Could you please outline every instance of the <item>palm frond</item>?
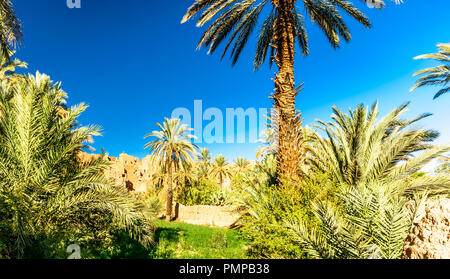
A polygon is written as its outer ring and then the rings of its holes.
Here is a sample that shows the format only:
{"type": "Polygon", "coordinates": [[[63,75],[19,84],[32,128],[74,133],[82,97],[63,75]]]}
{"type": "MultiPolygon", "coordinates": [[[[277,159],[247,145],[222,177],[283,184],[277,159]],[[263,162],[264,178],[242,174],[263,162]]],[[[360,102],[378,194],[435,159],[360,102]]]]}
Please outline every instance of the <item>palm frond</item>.
{"type": "MultiPolygon", "coordinates": [[[[298,11],[305,10],[307,17],[320,28],[334,48],[340,47],[340,37],[345,41],[351,40],[351,34],[341,14],[345,13],[369,29],[371,25],[366,15],[355,7],[351,1],[337,0],[324,0],[320,1],[306,0],[296,1],[294,8],[290,11],[283,11],[284,5],[278,6],[267,0],[197,0],[187,11],[181,22],[184,23],[198,14],[197,27],[201,27],[205,25],[210,24],[199,41],[197,48],[208,47],[208,53],[214,53],[225,39],[229,37],[222,55],[222,59],[233,44],[231,55],[233,66],[238,60],[254,29],[258,29],[258,37],[254,62],[254,69],[258,70],[265,61],[270,47],[272,56],[276,49],[270,46],[274,43],[274,27],[276,18],[288,16],[291,20],[284,20],[294,23],[294,28],[289,32],[293,32],[292,36],[297,39],[299,47],[303,55],[309,54],[308,39],[304,16],[298,11]],[[263,9],[271,3],[271,11],[266,13],[263,9]],[[258,24],[260,17],[264,17],[261,24],[258,24]]],[[[384,2],[380,0],[363,0],[364,2],[374,4],[378,6],[384,6],[384,2]]],[[[398,5],[403,1],[395,0],[398,5]]]]}
{"type": "Polygon", "coordinates": [[[450,44],[449,43],[445,44],[438,44],[439,52],[434,54],[427,54],[418,56],[413,59],[430,59],[444,63],[444,65],[424,69],[419,71],[414,74],[414,76],[425,75],[418,79],[416,83],[410,90],[411,92],[420,87],[434,85],[441,85],[443,88],[437,92],[433,99],[435,99],[450,91],[450,86],[446,86],[450,83],[450,44]]]}
{"type": "Polygon", "coordinates": [[[5,0],[0,2],[0,16],[1,20],[0,27],[0,55],[9,61],[11,56],[11,53],[16,46],[21,44],[23,36],[22,30],[22,26],[20,21],[17,17],[13,8],[13,3],[9,0],[5,0]]]}

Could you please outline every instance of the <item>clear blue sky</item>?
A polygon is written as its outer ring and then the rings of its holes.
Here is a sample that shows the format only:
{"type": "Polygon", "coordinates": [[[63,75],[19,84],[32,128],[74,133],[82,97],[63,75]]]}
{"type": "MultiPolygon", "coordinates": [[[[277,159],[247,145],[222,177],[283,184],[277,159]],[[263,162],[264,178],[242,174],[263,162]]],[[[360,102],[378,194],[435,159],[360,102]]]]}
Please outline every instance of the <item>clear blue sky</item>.
{"type": "MultiPolygon", "coordinates": [[[[82,9],[67,9],[65,0],[13,0],[25,31],[25,41],[17,57],[29,63],[30,72],[38,70],[51,76],[53,80],[62,82],[63,89],[69,94],[69,105],[85,102],[90,106],[80,119],[83,124],[97,124],[103,126],[103,136],[96,138],[95,146],[98,150],[102,147],[112,155],[116,156],[123,152],[140,157],[146,156],[144,135],[156,129],[156,124],[178,107],[193,109],[194,100],[201,99],[204,107],[233,108],[271,108],[271,101],[268,97],[275,87],[271,80],[276,70],[265,65],[259,72],[253,72],[252,63],[255,46],[255,34],[234,69],[229,60],[219,61],[220,55],[206,55],[206,50],[196,51],[195,47],[203,29],[196,28],[193,22],[180,24],[181,17],[194,0],[147,1],[141,0],[82,0],[82,9]]],[[[297,83],[305,82],[305,89],[297,99],[297,108],[302,111],[306,124],[311,125],[315,119],[329,120],[333,104],[345,109],[363,103],[369,106],[378,99],[383,114],[406,101],[412,101],[408,117],[431,111],[433,116],[418,125],[441,131],[440,144],[450,143],[450,94],[432,101],[436,88],[421,89],[409,94],[409,89],[414,83],[413,72],[434,64],[427,61],[414,61],[413,57],[420,54],[436,52],[436,43],[450,41],[449,0],[405,0],[404,5],[395,5],[389,0],[384,10],[370,9],[359,1],[355,3],[371,18],[374,27],[369,31],[346,16],[353,38],[350,43],[344,43],[339,51],[334,50],[316,27],[308,23],[311,54],[306,58],[297,55],[295,70],[297,83]]],[[[229,160],[241,156],[254,159],[257,144],[204,144],[216,155],[222,152],[229,160]]]]}

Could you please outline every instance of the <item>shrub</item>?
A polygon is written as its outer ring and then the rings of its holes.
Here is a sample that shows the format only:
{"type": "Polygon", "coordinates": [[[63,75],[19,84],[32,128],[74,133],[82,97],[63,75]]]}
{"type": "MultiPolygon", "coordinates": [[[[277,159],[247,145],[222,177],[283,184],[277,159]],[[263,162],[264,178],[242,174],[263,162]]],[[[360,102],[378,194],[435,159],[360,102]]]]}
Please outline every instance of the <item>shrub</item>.
{"type": "Polygon", "coordinates": [[[237,204],[243,206],[248,210],[249,214],[243,218],[242,222],[243,226],[242,230],[243,236],[251,242],[247,253],[249,257],[256,258],[307,258],[308,256],[303,248],[299,246],[295,238],[284,225],[285,221],[295,216],[300,219],[305,221],[310,227],[315,227],[317,224],[310,209],[310,205],[313,200],[329,197],[333,198],[336,191],[336,187],[327,174],[312,174],[304,179],[302,184],[294,184],[281,190],[277,185],[270,184],[273,180],[276,167],[275,160],[268,158],[269,162],[264,162],[248,174],[239,192],[240,197],[237,204]]]}
{"type": "Polygon", "coordinates": [[[179,195],[177,201],[182,204],[187,206],[200,205],[214,205],[213,196],[220,191],[220,189],[217,184],[205,178],[202,178],[197,181],[193,182],[193,184],[185,187],[179,195]]]}
{"type": "Polygon", "coordinates": [[[212,194],[211,199],[211,205],[218,206],[222,206],[229,205],[232,203],[231,198],[231,194],[229,191],[225,190],[220,190],[212,194]]]}

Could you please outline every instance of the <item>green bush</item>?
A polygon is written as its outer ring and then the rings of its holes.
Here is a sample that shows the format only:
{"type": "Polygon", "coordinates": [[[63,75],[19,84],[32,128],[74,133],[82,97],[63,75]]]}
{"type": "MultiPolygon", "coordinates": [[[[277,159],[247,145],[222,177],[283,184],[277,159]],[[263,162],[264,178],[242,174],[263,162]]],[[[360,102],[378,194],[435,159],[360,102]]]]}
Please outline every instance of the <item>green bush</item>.
{"type": "Polygon", "coordinates": [[[310,258],[286,226],[285,222],[294,216],[298,219],[304,220],[307,225],[311,228],[319,229],[317,225],[318,223],[311,210],[310,205],[314,200],[329,199],[335,199],[337,190],[336,183],[330,179],[330,175],[310,173],[308,177],[304,177],[301,184],[295,184],[282,188],[273,184],[276,165],[274,158],[269,157],[241,180],[242,185],[234,185],[239,196],[237,204],[246,208],[249,214],[242,219],[242,232],[244,237],[250,241],[247,253],[250,258],[310,258]]]}
{"type": "Polygon", "coordinates": [[[230,205],[232,202],[231,198],[232,200],[231,194],[229,191],[225,190],[220,190],[212,194],[211,201],[211,205],[218,206],[223,206],[230,205]]]}
{"type": "Polygon", "coordinates": [[[306,253],[298,246],[295,240],[283,226],[283,222],[290,216],[294,214],[307,218],[306,212],[295,200],[278,190],[276,186],[263,186],[256,189],[261,191],[254,196],[255,199],[249,202],[247,208],[250,214],[242,219],[243,225],[242,232],[244,237],[248,239],[251,243],[247,252],[248,256],[252,258],[304,258],[306,253]]]}
{"type": "Polygon", "coordinates": [[[191,185],[187,185],[181,192],[178,197],[177,201],[182,204],[187,206],[200,205],[215,205],[213,197],[221,190],[219,186],[215,183],[205,178],[201,178],[200,180],[196,181],[191,185]]]}

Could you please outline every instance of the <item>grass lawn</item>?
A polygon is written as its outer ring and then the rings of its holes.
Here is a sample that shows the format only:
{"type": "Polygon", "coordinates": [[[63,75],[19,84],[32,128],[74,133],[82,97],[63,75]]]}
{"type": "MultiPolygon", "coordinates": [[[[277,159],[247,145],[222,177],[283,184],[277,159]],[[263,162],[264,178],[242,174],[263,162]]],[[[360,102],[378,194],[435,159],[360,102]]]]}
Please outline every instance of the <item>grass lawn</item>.
{"type": "Polygon", "coordinates": [[[178,222],[169,222],[159,220],[155,223],[158,228],[155,234],[155,240],[157,244],[154,254],[154,258],[167,259],[240,259],[244,258],[246,241],[240,237],[238,230],[232,230],[187,224],[178,222]]]}

